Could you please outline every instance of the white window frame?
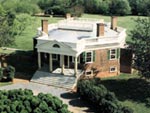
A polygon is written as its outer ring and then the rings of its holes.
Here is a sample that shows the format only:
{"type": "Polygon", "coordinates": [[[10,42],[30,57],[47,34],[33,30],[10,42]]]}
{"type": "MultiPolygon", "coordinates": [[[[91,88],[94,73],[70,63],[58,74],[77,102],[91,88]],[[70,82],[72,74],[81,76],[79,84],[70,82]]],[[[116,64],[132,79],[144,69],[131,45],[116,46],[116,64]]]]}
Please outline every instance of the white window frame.
{"type": "Polygon", "coordinates": [[[93,70],[88,70],[90,71],[85,71],[85,75],[88,76],[93,76],[93,70]],[[91,74],[88,74],[89,73],[91,74]]]}
{"type": "Polygon", "coordinates": [[[117,66],[111,66],[110,68],[110,72],[117,72],[117,66]],[[112,71],[112,68],[116,69],[112,71]]]}
{"type": "Polygon", "coordinates": [[[117,58],[117,49],[110,49],[110,54],[109,52],[110,58],[110,60],[116,60],[117,58]],[[112,53],[112,50],[115,50],[115,53],[112,53]],[[116,57],[114,58],[110,57],[113,55],[116,57]]]}
{"type": "Polygon", "coordinates": [[[85,54],[85,63],[92,63],[93,61],[93,51],[86,51],[85,54]],[[87,62],[87,53],[91,53],[91,61],[87,62]]]}
{"type": "Polygon", "coordinates": [[[54,60],[58,60],[58,55],[56,54],[52,54],[52,59],[54,60]],[[53,57],[53,55],[56,55],[56,58],[53,57]]]}

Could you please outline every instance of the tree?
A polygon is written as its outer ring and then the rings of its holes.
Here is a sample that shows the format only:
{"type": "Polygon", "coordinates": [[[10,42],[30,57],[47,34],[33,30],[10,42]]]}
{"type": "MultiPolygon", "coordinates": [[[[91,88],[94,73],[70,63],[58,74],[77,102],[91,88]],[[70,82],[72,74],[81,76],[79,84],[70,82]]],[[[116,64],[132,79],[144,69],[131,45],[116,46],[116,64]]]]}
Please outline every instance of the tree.
{"type": "Polygon", "coordinates": [[[121,15],[121,16],[125,15],[130,14],[131,8],[129,4],[128,0],[112,0],[112,2],[110,6],[110,13],[113,15],[121,15]]]}
{"type": "Polygon", "coordinates": [[[135,19],[136,23],[135,30],[134,28],[131,32],[131,37],[132,41],[129,42],[130,47],[132,48],[135,56],[134,57],[134,66],[138,69],[142,76],[146,78],[150,78],[150,17],[146,18],[138,18],[136,21],[135,19]]]}

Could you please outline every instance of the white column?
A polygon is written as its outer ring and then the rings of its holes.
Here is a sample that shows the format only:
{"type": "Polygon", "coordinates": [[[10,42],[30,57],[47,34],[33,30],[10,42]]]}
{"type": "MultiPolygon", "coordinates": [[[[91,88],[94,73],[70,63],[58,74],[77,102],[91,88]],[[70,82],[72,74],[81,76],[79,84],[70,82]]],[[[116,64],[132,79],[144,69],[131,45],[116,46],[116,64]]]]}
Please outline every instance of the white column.
{"type": "Polygon", "coordinates": [[[68,56],[68,69],[70,66],[70,56],[68,56]]]}
{"type": "Polygon", "coordinates": [[[64,61],[64,55],[61,55],[61,74],[64,74],[64,66],[65,68],[64,61]]]}
{"type": "Polygon", "coordinates": [[[61,68],[62,65],[62,59],[61,55],[59,55],[60,57],[60,61],[59,64],[61,68]]]}
{"type": "Polygon", "coordinates": [[[77,57],[75,57],[74,68],[75,73],[74,71],[75,75],[76,76],[77,76],[77,72],[78,66],[77,57]]]}
{"type": "Polygon", "coordinates": [[[42,53],[38,52],[38,67],[40,70],[41,66],[41,54],[42,53]]]}
{"type": "Polygon", "coordinates": [[[49,71],[52,72],[53,70],[53,65],[52,54],[49,54],[49,71]]]}

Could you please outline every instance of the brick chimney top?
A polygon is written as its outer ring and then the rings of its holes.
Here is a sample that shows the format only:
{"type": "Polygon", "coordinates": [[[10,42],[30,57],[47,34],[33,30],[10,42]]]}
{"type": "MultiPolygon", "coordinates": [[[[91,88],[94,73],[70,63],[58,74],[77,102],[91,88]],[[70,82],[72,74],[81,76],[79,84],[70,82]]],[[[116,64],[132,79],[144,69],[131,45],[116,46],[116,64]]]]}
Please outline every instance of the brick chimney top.
{"type": "Polygon", "coordinates": [[[111,29],[117,31],[117,17],[116,16],[112,16],[111,19],[111,29]]]}
{"type": "Polygon", "coordinates": [[[104,27],[105,27],[104,23],[98,23],[97,26],[97,37],[104,36],[104,30],[105,32],[104,27]]]}
{"type": "Polygon", "coordinates": [[[48,33],[48,20],[44,19],[41,21],[42,27],[42,31],[46,33],[47,35],[48,33]]]}

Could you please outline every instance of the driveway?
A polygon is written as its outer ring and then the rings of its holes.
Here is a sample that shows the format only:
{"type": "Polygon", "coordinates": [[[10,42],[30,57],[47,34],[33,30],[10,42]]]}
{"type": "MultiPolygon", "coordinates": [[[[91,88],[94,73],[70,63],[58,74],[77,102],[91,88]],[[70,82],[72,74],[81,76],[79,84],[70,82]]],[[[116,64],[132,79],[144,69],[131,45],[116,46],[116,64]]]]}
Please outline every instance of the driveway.
{"type": "Polygon", "coordinates": [[[79,99],[78,95],[75,93],[73,93],[69,90],[62,88],[53,87],[53,86],[44,85],[36,83],[28,82],[30,83],[18,83],[6,86],[0,87],[0,90],[5,90],[20,89],[18,88],[25,89],[31,89],[35,95],[36,95],[41,92],[44,93],[50,93],[55,96],[59,97],[65,104],[68,104],[69,110],[73,112],[74,113],[93,113],[94,111],[90,109],[89,110],[89,105],[86,103],[85,103],[79,99]]]}

